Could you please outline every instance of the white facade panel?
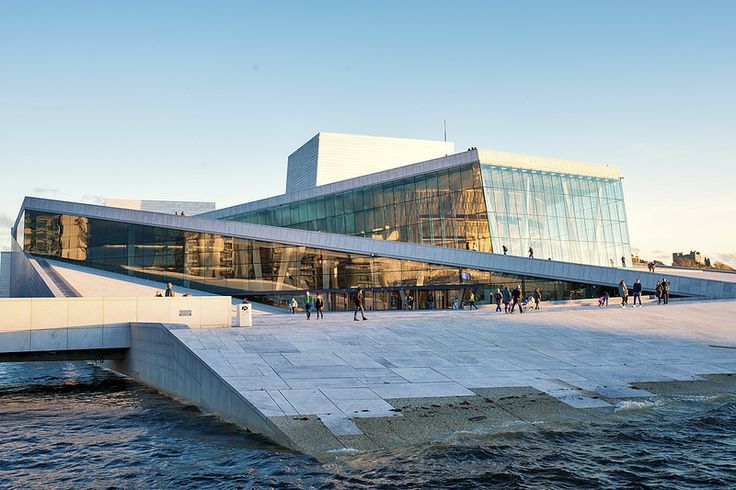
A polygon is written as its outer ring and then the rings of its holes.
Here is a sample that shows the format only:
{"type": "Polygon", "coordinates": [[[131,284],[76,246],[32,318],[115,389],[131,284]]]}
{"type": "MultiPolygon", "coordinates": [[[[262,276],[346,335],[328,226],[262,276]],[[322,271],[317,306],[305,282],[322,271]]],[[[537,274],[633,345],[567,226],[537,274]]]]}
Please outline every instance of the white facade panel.
{"type": "Polygon", "coordinates": [[[11,252],[0,252],[0,298],[5,297],[9,297],[10,293],[11,260],[12,256],[11,252]]]}
{"type": "Polygon", "coordinates": [[[321,132],[289,156],[288,164],[286,193],[288,193],[382,171],[410,164],[446,156],[454,153],[454,144],[451,142],[330,133],[321,132]]]}

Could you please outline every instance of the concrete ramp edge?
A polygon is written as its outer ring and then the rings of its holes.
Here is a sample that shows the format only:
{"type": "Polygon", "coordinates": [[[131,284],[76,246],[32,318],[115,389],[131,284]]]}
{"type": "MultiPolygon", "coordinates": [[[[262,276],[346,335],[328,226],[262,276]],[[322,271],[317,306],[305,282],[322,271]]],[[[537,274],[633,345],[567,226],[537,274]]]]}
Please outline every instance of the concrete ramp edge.
{"type": "Polygon", "coordinates": [[[104,366],[129,376],[144,384],[172,397],[192,403],[207,413],[213,413],[227,421],[249,430],[266,436],[276,443],[294,450],[299,450],[283,432],[174,335],[169,329],[188,329],[187,325],[166,325],[158,323],[132,323],[131,328],[131,347],[125,360],[105,361],[104,366]]]}

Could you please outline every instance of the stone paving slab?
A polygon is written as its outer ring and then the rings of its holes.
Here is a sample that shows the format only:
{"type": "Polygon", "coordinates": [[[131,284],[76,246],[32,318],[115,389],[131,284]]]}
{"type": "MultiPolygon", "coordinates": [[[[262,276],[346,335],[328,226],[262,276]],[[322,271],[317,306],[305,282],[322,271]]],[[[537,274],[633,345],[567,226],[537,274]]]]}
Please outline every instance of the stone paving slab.
{"type": "Polygon", "coordinates": [[[478,421],[451,414],[461,399],[502,394],[504,390],[531,390],[524,396],[539,397],[539,407],[531,401],[495,400],[498,410],[509,410],[513,417],[530,418],[554,414],[577,414],[576,410],[612,409],[616,399],[650,397],[653,393],[639,384],[657,382],[679,383],[700,380],[706,375],[736,373],[736,330],[732,326],[736,301],[720,301],[716,310],[708,303],[683,302],[662,307],[650,304],[636,310],[619,308],[539,311],[510,316],[486,310],[456,311],[371,312],[369,322],[354,322],[348,313],[328,313],[324,321],[308,322],[303,317],[284,314],[259,314],[255,328],[172,330],[174,335],[268,417],[278,418],[290,431],[303,426],[320,433],[319,448],[349,440],[362,447],[390,447],[412,441],[412,434],[436,434],[448,430],[462,430],[462,424],[486,430],[497,417],[476,407],[478,421]],[[427,400],[445,400],[433,427],[422,427],[422,415],[405,422],[395,400],[415,400],[420,407],[427,400]]]}

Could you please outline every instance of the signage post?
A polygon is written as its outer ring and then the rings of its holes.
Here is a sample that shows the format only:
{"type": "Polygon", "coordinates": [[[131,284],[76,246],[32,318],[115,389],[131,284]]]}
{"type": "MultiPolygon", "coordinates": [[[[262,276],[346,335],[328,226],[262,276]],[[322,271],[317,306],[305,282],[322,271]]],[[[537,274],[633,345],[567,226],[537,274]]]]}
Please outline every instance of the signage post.
{"type": "Polygon", "coordinates": [[[238,314],[237,316],[238,320],[237,327],[252,327],[252,308],[251,304],[247,303],[237,304],[238,310],[238,314]]]}

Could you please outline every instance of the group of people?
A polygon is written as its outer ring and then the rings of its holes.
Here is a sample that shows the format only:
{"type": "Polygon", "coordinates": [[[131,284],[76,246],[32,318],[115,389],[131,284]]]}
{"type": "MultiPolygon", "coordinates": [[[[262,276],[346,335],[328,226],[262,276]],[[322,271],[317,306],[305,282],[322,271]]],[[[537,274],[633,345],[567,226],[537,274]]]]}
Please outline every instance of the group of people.
{"type": "MultiPolygon", "coordinates": [[[[618,289],[618,293],[621,298],[620,308],[623,308],[628,305],[628,298],[630,292],[633,297],[633,307],[641,306],[642,285],[640,279],[636,279],[630,290],[623,279],[619,282],[618,289]]],[[[657,304],[668,304],[670,295],[670,283],[665,277],[661,281],[657,281],[655,288],[655,293],[658,301],[657,304]]],[[[608,306],[608,302],[610,295],[606,290],[598,299],[598,307],[608,306]]]]}
{"type": "MultiPolygon", "coordinates": [[[[632,287],[633,298],[634,298],[632,307],[637,307],[637,298],[638,300],[638,306],[641,306],[641,298],[642,286],[640,280],[636,278],[636,280],[632,287]]],[[[628,304],[628,300],[629,290],[624,280],[622,279],[618,286],[619,297],[620,296],[622,300],[620,307],[623,308],[628,304]]],[[[601,306],[600,299],[599,300],[599,306],[601,306]]],[[[606,300],[606,306],[607,304],[607,298],[606,300]]]]}
{"type": "MultiPolygon", "coordinates": [[[[324,307],[324,302],[321,293],[317,292],[313,298],[310,291],[306,291],[304,301],[304,309],[306,313],[307,320],[311,320],[312,310],[314,310],[317,319],[324,319],[324,315],[323,311],[324,307]]],[[[296,298],[292,297],[288,304],[292,314],[295,314],[298,307],[298,303],[296,298]]]]}
{"type": "MultiPolygon", "coordinates": [[[[321,293],[317,292],[313,297],[310,291],[306,291],[304,299],[304,310],[309,321],[312,315],[312,310],[314,310],[317,319],[324,319],[324,301],[321,293]]],[[[360,312],[363,321],[368,319],[365,315],[364,296],[363,288],[359,288],[352,294],[352,299],[354,306],[354,321],[359,321],[356,315],[360,312]]],[[[299,305],[297,299],[292,297],[288,303],[291,313],[295,314],[299,305]]]]}
{"type": "MultiPolygon", "coordinates": [[[[625,256],[622,256],[620,260],[623,268],[626,268],[626,260],[625,256]]],[[[611,267],[615,267],[614,262],[615,261],[611,258],[609,258],[609,262],[611,267]]]]}
{"type": "Polygon", "coordinates": [[[499,287],[493,294],[493,299],[496,305],[496,312],[501,312],[501,302],[504,306],[503,311],[507,314],[513,314],[517,304],[520,313],[524,314],[524,309],[529,307],[532,302],[534,303],[534,309],[539,311],[542,298],[541,290],[536,288],[531,296],[524,298],[522,292],[521,285],[517,285],[517,287],[512,290],[505,286],[502,291],[499,287]]]}

